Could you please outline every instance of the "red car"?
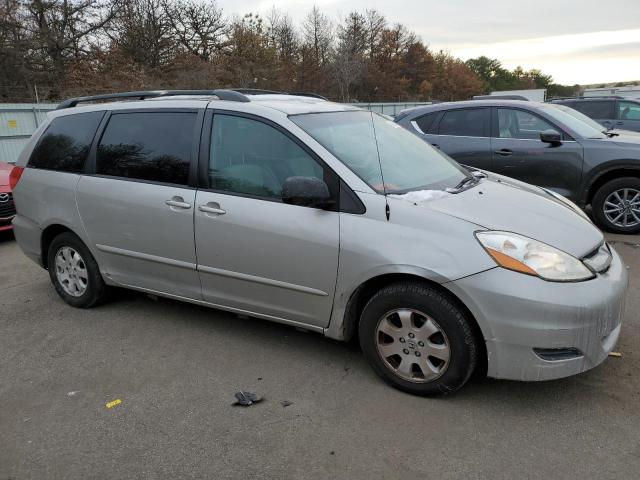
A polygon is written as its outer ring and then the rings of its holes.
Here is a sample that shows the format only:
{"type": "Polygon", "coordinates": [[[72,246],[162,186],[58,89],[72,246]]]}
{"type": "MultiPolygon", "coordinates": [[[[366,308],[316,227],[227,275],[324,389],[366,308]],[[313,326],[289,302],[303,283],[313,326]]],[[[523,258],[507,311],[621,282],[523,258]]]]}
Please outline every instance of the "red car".
{"type": "Polygon", "coordinates": [[[13,165],[2,162],[0,162],[0,232],[3,231],[12,229],[11,221],[12,221],[16,213],[15,205],[13,200],[12,191],[10,184],[10,174],[13,169],[13,165]]]}

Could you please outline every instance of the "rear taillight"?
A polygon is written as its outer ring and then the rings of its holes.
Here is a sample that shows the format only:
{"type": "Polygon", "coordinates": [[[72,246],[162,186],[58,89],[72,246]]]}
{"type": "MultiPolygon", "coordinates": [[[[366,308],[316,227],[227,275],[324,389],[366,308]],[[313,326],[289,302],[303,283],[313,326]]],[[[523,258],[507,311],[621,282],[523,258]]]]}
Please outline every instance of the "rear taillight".
{"type": "Polygon", "coordinates": [[[21,177],[24,170],[24,167],[22,167],[14,166],[10,173],[9,179],[9,183],[11,190],[15,189],[21,177]]]}

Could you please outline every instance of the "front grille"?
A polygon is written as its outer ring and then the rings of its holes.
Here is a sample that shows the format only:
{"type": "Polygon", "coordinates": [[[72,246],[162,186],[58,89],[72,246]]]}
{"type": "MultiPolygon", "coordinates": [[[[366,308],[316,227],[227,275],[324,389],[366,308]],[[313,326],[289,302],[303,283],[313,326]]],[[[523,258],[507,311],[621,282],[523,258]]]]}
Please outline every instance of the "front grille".
{"type": "Polygon", "coordinates": [[[16,212],[15,205],[13,199],[13,197],[11,193],[6,194],[0,193],[0,219],[6,219],[15,216],[16,212]],[[5,195],[9,195],[7,199],[5,199],[5,195]]]}
{"type": "Polygon", "coordinates": [[[583,258],[583,262],[595,273],[602,273],[606,271],[610,267],[612,260],[612,255],[608,245],[605,243],[600,246],[600,247],[583,258]]]}

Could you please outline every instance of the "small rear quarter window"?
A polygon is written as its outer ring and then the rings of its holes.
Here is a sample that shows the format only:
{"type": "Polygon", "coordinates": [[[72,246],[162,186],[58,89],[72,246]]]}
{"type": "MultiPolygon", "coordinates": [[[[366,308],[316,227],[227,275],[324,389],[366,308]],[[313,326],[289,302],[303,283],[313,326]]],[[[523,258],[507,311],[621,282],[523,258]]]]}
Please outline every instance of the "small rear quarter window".
{"type": "Polygon", "coordinates": [[[54,118],[38,142],[31,156],[27,166],[29,167],[76,173],[82,171],[95,133],[104,114],[104,111],[72,114],[54,118]]]}

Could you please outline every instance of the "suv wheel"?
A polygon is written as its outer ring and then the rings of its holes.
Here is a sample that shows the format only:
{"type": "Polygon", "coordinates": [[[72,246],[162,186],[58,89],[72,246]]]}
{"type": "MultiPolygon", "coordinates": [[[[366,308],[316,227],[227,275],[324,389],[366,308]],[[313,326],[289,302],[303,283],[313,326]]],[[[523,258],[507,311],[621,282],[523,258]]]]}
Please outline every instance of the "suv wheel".
{"type": "Polygon", "coordinates": [[[75,307],[82,308],[89,308],[98,304],[106,299],[108,291],[95,260],[86,246],[77,236],[69,232],[65,232],[55,237],[51,243],[48,251],[47,262],[49,274],[56,291],[65,302],[75,307]]]}
{"type": "Polygon", "coordinates": [[[597,224],[602,228],[610,232],[631,234],[640,232],[640,179],[633,177],[625,177],[610,181],[601,187],[596,193],[592,202],[593,214],[597,224]]]}
{"type": "Polygon", "coordinates": [[[362,350],[375,372],[385,381],[398,389],[417,395],[442,395],[456,391],[466,383],[475,369],[478,357],[478,341],[467,315],[447,296],[434,288],[413,282],[404,282],[387,286],[375,294],[365,306],[360,320],[359,337],[362,350]]]}

